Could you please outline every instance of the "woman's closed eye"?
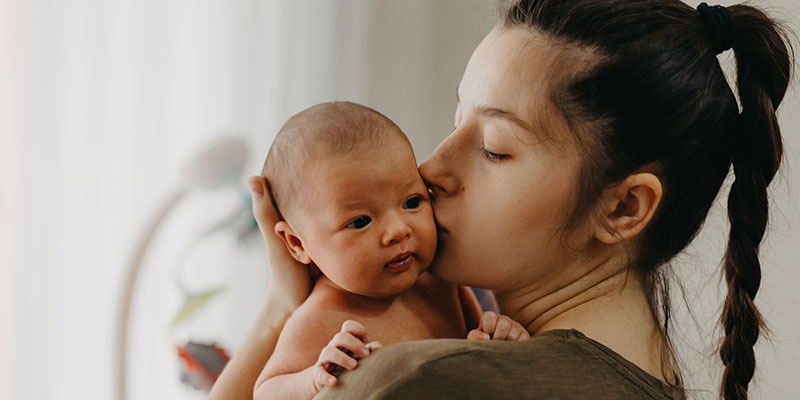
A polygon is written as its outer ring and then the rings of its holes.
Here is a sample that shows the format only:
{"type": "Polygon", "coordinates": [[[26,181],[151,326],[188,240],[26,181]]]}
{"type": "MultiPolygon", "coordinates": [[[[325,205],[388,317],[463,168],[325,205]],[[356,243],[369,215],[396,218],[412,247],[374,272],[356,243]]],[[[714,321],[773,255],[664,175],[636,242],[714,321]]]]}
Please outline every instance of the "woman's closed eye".
{"type": "Polygon", "coordinates": [[[359,216],[350,222],[345,226],[346,228],[355,229],[361,229],[365,227],[370,224],[371,220],[371,218],[367,216],[359,216]]]}
{"type": "Polygon", "coordinates": [[[420,195],[415,195],[404,202],[403,207],[403,209],[414,209],[418,208],[423,200],[423,197],[420,195]]]}
{"type": "Polygon", "coordinates": [[[483,147],[481,149],[481,155],[483,158],[493,162],[498,162],[509,158],[511,156],[506,154],[501,154],[490,151],[483,147]]]}

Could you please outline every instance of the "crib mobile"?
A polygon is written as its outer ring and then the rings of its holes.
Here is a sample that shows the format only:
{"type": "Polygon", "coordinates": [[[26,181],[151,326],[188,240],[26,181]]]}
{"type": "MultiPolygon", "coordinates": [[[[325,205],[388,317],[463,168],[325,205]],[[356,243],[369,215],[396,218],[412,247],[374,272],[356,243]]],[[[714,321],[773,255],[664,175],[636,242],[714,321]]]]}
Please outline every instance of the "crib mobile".
{"type": "MultiPolygon", "coordinates": [[[[156,211],[138,241],[127,268],[121,297],[114,352],[115,356],[114,374],[117,400],[126,400],[126,364],[128,360],[127,348],[129,337],[130,313],[138,277],[142,268],[142,262],[155,235],[166,218],[187,195],[198,190],[219,188],[227,184],[236,183],[242,171],[246,157],[246,145],[241,139],[229,137],[214,141],[188,160],[181,170],[182,185],[172,192],[156,211]]],[[[172,329],[181,325],[223,291],[222,286],[193,292],[183,283],[182,272],[189,256],[204,240],[221,231],[235,231],[239,239],[258,231],[255,221],[252,216],[250,192],[242,193],[242,202],[234,211],[195,236],[181,252],[175,271],[175,281],[184,298],[182,307],[177,311],[172,323],[172,329]]],[[[176,344],[176,355],[181,365],[181,381],[198,390],[208,391],[230,358],[228,352],[216,343],[205,343],[189,340],[184,343],[176,344]]]]}

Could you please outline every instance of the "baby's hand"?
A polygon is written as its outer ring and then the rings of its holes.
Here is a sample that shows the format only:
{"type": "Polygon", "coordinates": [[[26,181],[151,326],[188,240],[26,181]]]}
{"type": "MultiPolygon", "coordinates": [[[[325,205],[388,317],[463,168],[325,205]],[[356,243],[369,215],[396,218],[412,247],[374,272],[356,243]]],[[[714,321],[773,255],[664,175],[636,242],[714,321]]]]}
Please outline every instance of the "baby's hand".
{"type": "Polygon", "coordinates": [[[351,370],[355,368],[359,360],[364,358],[382,346],[379,341],[367,342],[367,330],[361,323],[351,320],[347,320],[343,324],[341,329],[321,352],[317,361],[310,371],[317,393],[324,386],[334,386],[338,381],[337,376],[345,370],[351,370]]]}
{"type": "Polygon", "coordinates": [[[529,340],[530,336],[526,329],[519,323],[504,315],[499,315],[491,311],[487,311],[482,314],[478,328],[470,331],[467,336],[467,340],[487,340],[514,341],[529,340]]]}

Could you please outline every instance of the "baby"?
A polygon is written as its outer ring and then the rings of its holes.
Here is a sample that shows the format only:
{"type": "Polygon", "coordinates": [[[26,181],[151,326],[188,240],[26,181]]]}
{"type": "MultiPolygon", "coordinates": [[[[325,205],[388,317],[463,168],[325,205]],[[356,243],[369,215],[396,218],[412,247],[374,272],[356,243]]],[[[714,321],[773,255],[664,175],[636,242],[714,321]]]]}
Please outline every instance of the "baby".
{"type": "Polygon", "coordinates": [[[468,328],[476,328],[481,311],[469,289],[442,282],[426,272],[435,254],[437,233],[428,191],[419,173],[410,143],[402,131],[387,117],[367,107],[347,102],[332,102],[311,107],[290,118],[279,132],[270,149],[262,173],[268,180],[275,203],[282,217],[274,229],[295,260],[321,270],[309,297],[293,314],[282,331],[275,350],[256,382],[254,398],[311,398],[325,385],[336,385],[338,372],[356,367],[357,362],[384,344],[434,338],[465,338],[468,328]]]}

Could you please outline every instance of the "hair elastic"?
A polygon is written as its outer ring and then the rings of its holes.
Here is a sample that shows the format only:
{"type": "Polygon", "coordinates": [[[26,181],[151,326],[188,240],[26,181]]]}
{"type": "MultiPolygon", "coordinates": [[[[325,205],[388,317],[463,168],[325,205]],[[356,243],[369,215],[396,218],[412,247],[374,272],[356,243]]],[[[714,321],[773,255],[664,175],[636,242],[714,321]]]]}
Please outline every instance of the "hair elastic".
{"type": "Polygon", "coordinates": [[[699,5],[697,9],[709,31],[715,44],[715,50],[717,55],[731,48],[732,46],[732,39],[733,33],[731,27],[731,16],[727,7],[719,5],[710,6],[704,2],[699,5]]]}

